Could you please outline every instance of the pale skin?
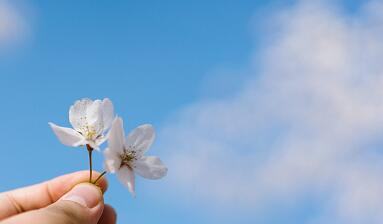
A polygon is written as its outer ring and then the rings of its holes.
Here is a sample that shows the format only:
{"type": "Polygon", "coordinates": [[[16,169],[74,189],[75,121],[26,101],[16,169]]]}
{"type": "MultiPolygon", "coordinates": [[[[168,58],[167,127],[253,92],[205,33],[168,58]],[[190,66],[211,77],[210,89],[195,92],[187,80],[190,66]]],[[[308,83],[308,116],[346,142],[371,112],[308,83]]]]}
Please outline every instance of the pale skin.
{"type": "MultiPolygon", "coordinates": [[[[103,195],[107,188],[107,183],[106,179],[102,178],[97,182],[97,186],[92,184],[86,183],[89,179],[89,171],[81,171],[58,177],[42,183],[6,192],[0,193],[0,224],[17,224],[21,223],[36,224],[68,224],[112,224],[116,223],[116,214],[114,210],[111,206],[104,204],[103,195]]],[[[96,177],[100,173],[94,172],[96,177]]]]}

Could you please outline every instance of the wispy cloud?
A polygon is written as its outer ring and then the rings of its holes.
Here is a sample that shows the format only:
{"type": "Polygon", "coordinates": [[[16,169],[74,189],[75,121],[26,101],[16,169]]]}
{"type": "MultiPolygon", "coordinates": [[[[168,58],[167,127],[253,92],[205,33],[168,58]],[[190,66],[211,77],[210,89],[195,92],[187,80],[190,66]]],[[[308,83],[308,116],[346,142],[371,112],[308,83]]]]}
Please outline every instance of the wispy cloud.
{"type": "Polygon", "coordinates": [[[309,197],[323,207],[322,212],[311,218],[310,223],[328,222],[333,223],[383,223],[383,140],[383,41],[383,4],[377,0],[365,3],[358,12],[350,16],[329,3],[303,1],[291,8],[275,13],[272,21],[267,23],[275,28],[266,32],[264,39],[270,38],[264,50],[255,53],[254,62],[248,66],[255,69],[241,90],[231,96],[213,100],[203,99],[180,112],[178,118],[162,130],[161,147],[171,149],[169,161],[171,183],[184,192],[194,194],[196,198],[211,206],[235,207],[255,211],[273,203],[285,204],[292,200],[302,202],[309,197]]]}
{"type": "Polygon", "coordinates": [[[16,3],[21,1],[16,1],[0,0],[0,50],[14,46],[14,44],[19,43],[25,38],[27,34],[29,29],[28,24],[22,13],[21,13],[19,7],[18,9],[16,3]]]}

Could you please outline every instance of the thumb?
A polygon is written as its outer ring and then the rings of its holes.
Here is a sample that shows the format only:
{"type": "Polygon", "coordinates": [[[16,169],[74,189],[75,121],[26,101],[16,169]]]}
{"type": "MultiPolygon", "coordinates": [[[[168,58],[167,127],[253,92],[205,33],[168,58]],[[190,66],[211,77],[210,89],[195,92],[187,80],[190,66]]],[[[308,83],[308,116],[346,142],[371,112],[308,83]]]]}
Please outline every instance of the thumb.
{"type": "Polygon", "coordinates": [[[104,208],[103,197],[101,190],[95,185],[87,183],[83,183],[77,185],[56,202],[45,208],[24,213],[17,215],[5,220],[0,224],[9,224],[24,223],[35,224],[39,223],[50,224],[64,224],[68,223],[75,224],[97,224],[97,223],[101,216],[104,208]]]}

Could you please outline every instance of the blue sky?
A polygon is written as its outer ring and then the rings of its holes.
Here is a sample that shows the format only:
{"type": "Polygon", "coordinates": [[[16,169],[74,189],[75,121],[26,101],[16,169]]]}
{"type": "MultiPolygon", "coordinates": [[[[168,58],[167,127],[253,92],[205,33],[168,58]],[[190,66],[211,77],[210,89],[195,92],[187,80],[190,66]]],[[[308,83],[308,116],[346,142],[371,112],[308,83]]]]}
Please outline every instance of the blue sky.
{"type": "MultiPolygon", "coordinates": [[[[164,157],[169,166],[169,177],[158,181],[137,180],[137,199],[132,199],[127,190],[120,185],[114,176],[109,176],[110,187],[105,200],[116,208],[121,223],[308,223],[314,220],[333,219],[326,198],[335,193],[323,194],[305,189],[290,200],[269,199],[272,206],[259,206],[247,201],[234,210],[229,206],[241,200],[241,196],[234,195],[218,200],[199,188],[214,188],[211,183],[202,178],[178,178],[179,170],[189,170],[173,160],[190,156],[186,144],[193,148],[201,146],[212,152],[223,146],[217,155],[233,154],[232,145],[240,145],[238,152],[241,156],[254,153],[262,159],[272,157],[274,145],[284,141],[272,136],[290,136],[290,123],[283,120],[279,122],[267,116],[264,123],[253,120],[263,128],[241,133],[241,142],[235,137],[227,138],[245,114],[237,112],[230,113],[225,118],[214,120],[215,106],[223,105],[222,114],[229,105],[238,105],[234,99],[248,88],[257,91],[271,83],[283,83],[284,79],[274,76],[266,61],[270,62],[264,49],[282,46],[288,37],[295,37],[294,19],[307,18],[303,11],[313,9],[298,6],[304,4],[293,1],[172,1],[52,1],[0,1],[11,6],[20,17],[22,26],[15,41],[3,37],[6,48],[0,44],[0,93],[2,97],[1,128],[2,153],[0,159],[1,180],[0,189],[2,191],[42,181],[58,175],[87,168],[87,154],[85,150],[68,148],[60,144],[47,125],[49,121],[65,126],[69,125],[67,114],[70,105],[81,97],[98,98],[109,97],[114,103],[117,113],[125,119],[126,128],[130,129],[142,123],[153,123],[161,134],[151,153],[164,157]],[[285,21],[274,26],[268,26],[276,14],[285,9],[289,10],[293,25],[285,21]],[[229,127],[227,133],[214,132],[214,126],[225,130],[227,118],[234,127],[229,127]],[[251,84],[259,77],[271,77],[267,83],[251,84]],[[204,130],[209,141],[193,134],[204,130]],[[256,133],[260,141],[253,142],[253,136],[247,133],[256,133]],[[168,132],[177,131],[178,135],[173,137],[168,132]],[[261,154],[255,146],[265,148],[261,154]],[[198,185],[188,185],[195,181],[201,181],[198,185]],[[205,120],[205,125],[194,124],[205,120]],[[277,39],[271,45],[269,39],[277,39]],[[287,27],[288,32],[278,26],[287,27]]],[[[358,18],[362,1],[331,1],[319,10],[325,19],[329,10],[337,9],[333,16],[340,24],[346,19],[358,18]]],[[[273,105],[273,95],[264,99],[266,103],[253,103],[258,106],[273,105]]],[[[98,170],[102,169],[102,155],[96,155],[95,165],[98,170]]],[[[234,156],[233,163],[239,166],[237,171],[241,172],[241,157],[234,156]]],[[[306,63],[296,55],[291,54],[298,66],[306,63]]],[[[376,145],[376,131],[369,136],[375,140],[361,141],[376,145]]],[[[251,156],[243,167],[258,161],[251,156]]],[[[286,196],[279,190],[275,190],[282,198],[286,196]]],[[[303,126],[310,127],[311,123],[302,122],[303,126]]],[[[262,162],[259,169],[268,166],[262,162]]],[[[331,55],[338,53],[336,49],[331,51],[331,55]]],[[[271,55],[284,55],[271,51],[271,55]]],[[[242,175],[237,178],[240,184],[242,175]]],[[[356,68],[363,68],[364,63],[356,68]]]]}

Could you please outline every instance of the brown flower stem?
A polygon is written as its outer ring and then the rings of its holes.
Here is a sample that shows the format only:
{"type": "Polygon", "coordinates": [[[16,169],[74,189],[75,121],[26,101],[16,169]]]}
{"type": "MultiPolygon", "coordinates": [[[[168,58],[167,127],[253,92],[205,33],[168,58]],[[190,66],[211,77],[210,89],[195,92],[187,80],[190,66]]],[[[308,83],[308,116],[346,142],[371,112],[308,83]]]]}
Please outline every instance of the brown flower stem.
{"type": "Polygon", "coordinates": [[[93,148],[87,144],[86,146],[88,151],[89,161],[89,172],[90,170],[89,179],[89,183],[92,183],[92,154],[93,148]]]}
{"type": "Polygon", "coordinates": [[[107,171],[103,171],[97,178],[97,179],[92,183],[96,185],[97,183],[102,177],[103,176],[107,173],[107,171]]]}

